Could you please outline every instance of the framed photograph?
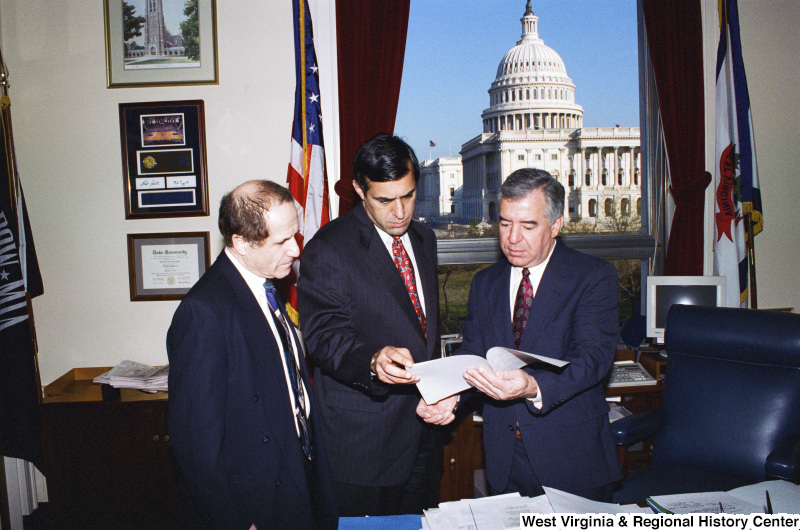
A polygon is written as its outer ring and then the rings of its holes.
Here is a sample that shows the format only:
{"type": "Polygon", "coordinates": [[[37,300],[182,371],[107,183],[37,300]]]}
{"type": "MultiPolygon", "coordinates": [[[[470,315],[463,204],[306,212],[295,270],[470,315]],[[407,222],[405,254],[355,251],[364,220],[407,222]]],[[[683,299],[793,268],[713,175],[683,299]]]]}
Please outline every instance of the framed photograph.
{"type": "Polygon", "coordinates": [[[215,0],[104,0],[104,9],[107,81],[107,88],[121,88],[141,86],[218,84],[218,71],[215,0]]]}
{"type": "Polygon", "coordinates": [[[131,301],[147,301],[180,300],[205,272],[210,265],[209,232],[182,232],[180,233],[150,233],[128,234],[127,238],[130,294],[131,301]]]}
{"type": "Polygon", "coordinates": [[[124,192],[125,197],[126,219],[201,216],[209,216],[206,159],[204,109],[203,100],[119,104],[124,192]]]}

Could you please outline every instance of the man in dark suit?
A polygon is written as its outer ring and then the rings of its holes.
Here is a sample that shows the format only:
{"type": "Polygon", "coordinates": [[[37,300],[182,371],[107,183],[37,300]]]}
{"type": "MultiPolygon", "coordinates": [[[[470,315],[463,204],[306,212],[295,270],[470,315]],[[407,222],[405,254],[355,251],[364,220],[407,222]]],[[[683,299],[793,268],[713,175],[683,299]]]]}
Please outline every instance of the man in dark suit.
{"type": "MultiPolygon", "coordinates": [[[[539,364],[511,371],[467,370],[464,378],[487,397],[483,410],[483,424],[487,479],[492,493],[517,492],[530,496],[542,494],[542,484],[597,500],[610,501],[614,483],[621,478],[620,466],[612,439],[602,381],[613,361],[618,327],[618,283],[616,269],[607,262],[567,248],[557,237],[563,223],[564,187],[547,172],[537,169],[523,169],[513,172],[502,185],[499,212],[499,236],[504,259],[475,275],[471,287],[462,345],[457,353],[483,355],[493,346],[501,346],[570,361],[563,371],[539,364]]],[[[440,419],[432,408],[419,407],[421,416],[429,421],[440,419]]]]}
{"type": "Polygon", "coordinates": [[[301,326],[310,356],[316,366],[314,384],[321,403],[322,425],[331,460],[341,516],[421,513],[422,509],[436,506],[441,468],[441,443],[437,433],[416,416],[415,409],[421,399],[413,384],[419,379],[406,371],[413,363],[430,360],[437,351],[438,298],[435,236],[431,230],[412,220],[420,169],[413,150],[398,137],[380,134],[360,146],[354,161],[355,191],[363,201],[352,210],[322,227],[304,248],[300,264],[298,298],[301,326]]]}
{"type": "Polygon", "coordinates": [[[222,198],[218,223],[227,247],[181,302],[174,316],[167,338],[169,361],[169,431],[183,486],[182,515],[185,528],[253,529],[282,528],[337,528],[338,524],[332,480],[318,422],[319,410],[305,368],[305,360],[294,327],[286,318],[270,280],[286,277],[300,252],[294,236],[298,231],[297,212],[291,195],[284,187],[269,181],[248,181],[222,198]]]}

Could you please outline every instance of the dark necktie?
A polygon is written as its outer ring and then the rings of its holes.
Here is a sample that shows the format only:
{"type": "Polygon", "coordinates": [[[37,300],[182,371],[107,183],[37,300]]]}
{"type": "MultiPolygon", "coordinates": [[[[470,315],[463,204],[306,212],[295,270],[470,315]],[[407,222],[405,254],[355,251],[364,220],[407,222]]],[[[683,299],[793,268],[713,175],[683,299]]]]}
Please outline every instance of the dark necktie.
{"type": "Polygon", "coordinates": [[[513,318],[513,334],[516,347],[519,348],[522,336],[525,330],[533,300],[533,289],[529,278],[530,273],[528,268],[522,268],[522,279],[519,286],[515,302],[513,318]]]}
{"type": "Polygon", "coordinates": [[[400,237],[393,237],[392,254],[395,263],[401,275],[423,331],[424,335],[427,339],[426,318],[422,309],[416,285],[414,269],[407,253],[401,241],[400,237]]]}
{"type": "Polygon", "coordinates": [[[289,325],[281,300],[271,280],[267,279],[264,284],[266,294],[276,328],[282,344],[284,357],[295,402],[295,414],[299,426],[301,446],[306,457],[312,459],[312,446],[308,430],[305,406],[305,399],[300,371],[294,352],[293,342],[291,338],[292,334],[289,325]]]}

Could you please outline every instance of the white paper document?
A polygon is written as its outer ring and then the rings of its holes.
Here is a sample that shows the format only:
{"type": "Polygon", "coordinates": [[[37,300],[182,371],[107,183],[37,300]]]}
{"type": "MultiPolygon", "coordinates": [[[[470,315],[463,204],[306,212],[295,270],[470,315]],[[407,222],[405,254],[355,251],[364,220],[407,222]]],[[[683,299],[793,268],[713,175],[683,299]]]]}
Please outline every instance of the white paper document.
{"type": "Polygon", "coordinates": [[[606,513],[610,514],[617,513],[650,513],[650,510],[638,506],[633,504],[629,505],[622,505],[611,503],[605,503],[584,498],[580,496],[545,486],[543,486],[545,493],[554,513],[597,514],[606,513]]]}
{"type": "Polygon", "coordinates": [[[800,486],[787,481],[773,480],[733,489],[727,492],[710,492],[653,496],[646,501],[657,510],[662,512],[678,514],[701,513],[720,513],[720,503],[725,513],[736,514],[766,513],[766,492],[769,492],[772,509],[775,514],[785,513],[790,514],[797,514],[800,506],[800,486]]]}
{"type": "Polygon", "coordinates": [[[464,372],[469,368],[475,368],[484,367],[493,371],[517,369],[535,362],[541,362],[558,367],[566,366],[570,362],[497,346],[489,349],[485,358],[474,355],[455,355],[415,364],[408,371],[413,374],[420,374],[420,380],[416,385],[425,401],[429,404],[435,403],[449,396],[470,388],[469,384],[463,377],[464,372]]]}

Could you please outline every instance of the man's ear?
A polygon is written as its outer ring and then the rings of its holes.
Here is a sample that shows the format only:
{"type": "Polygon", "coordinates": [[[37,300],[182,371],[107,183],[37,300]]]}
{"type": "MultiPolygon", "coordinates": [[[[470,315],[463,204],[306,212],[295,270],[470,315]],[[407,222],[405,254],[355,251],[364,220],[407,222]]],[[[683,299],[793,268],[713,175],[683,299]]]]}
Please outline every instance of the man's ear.
{"type": "Polygon", "coordinates": [[[232,237],[232,248],[235,253],[241,256],[245,256],[248,252],[250,245],[241,235],[235,234],[232,237]]]}
{"type": "Polygon", "coordinates": [[[560,231],[563,226],[564,218],[563,214],[555,221],[551,227],[551,236],[553,239],[557,237],[558,236],[560,231]]]}
{"type": "Polygon", "coordinates": [[[354,179],[352,182],[355,191],[362,201],[365,201],[365,192],[354,179]]]}

